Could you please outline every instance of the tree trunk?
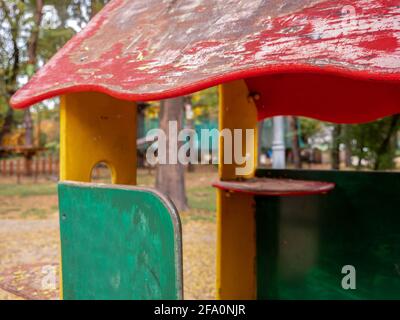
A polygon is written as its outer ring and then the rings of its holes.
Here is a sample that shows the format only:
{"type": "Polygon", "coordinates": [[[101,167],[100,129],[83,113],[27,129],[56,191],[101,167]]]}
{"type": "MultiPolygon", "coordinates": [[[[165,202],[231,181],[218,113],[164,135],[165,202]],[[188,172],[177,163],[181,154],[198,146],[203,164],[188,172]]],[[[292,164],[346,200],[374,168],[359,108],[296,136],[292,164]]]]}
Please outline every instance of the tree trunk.
{"type": "Polygon", "coordinates": [[[0,132],[0,145],[2,145],[2,141],[5,135],[11,132],[12,127],[14,120],[14,109],[12,109],[9,105],[7,111],[3,125],[0,132]]]}
{"type": "Polygon", "coordinates": [[[36,67],[37,57],[37,48],[38,42],[41,23],[43,14],[43,10],[44,2],[43,0],[36,0],[36,7],[34,15],[34,21],[35,23],[29,39],[28,42],[28,64],[30,64],[36,67]]]}
{"type": "MultiPolygon", "coordinates": [[[[184,211],[188,209],[185,187],[184,166],[178,162],[177,164],[158,164],[156,176],[156,188],[166,195],[170,197],[179,211],[184,211]]],[[[161,102],[160,113],[160,129],[166,134],[167,140],[167,153],[170,149],[174,149],[174,144],[178,141],[169,141],[169,121],[176,121],[177,123],[178,133],[182,126],[184,103],[184,98],[180,97],[181,98],[169,99],[161,102]]],[[[169,155],[167,154],[168,163],[170,163],[169,155]]]]}
{"type": "Polygon", "coordinates": [[[342,129],[341,125],[335,125],[332,134],[332,149],[331,153],[332,163],[332,169],[335,170],[340,170],[340,150],[341,130],[342,129]]]}
{"type": "MultiPolygon", "coordinates": [[[[32,71],[36,70],[37,56],[37,48],[41,23],[42,19],[42,13],[44,4],[44,0],[36,0],[36,8],[34,16],[35,25],[34,26],[28,42],[28,64],[32,66],[32,71]]],[[[24,112],[25,141],[25,145],[29,147],[33,147],[33,122],[31,114],[30,108],[26,108],[24,112]]]]}
{"type": "Polygon", "coordinates": [[[301,169],[302,167],[300,149],[299,143],[298,128],[297,121],[297,117],[291,116],[290,116],[288,120],[289,120],[290,128],[292,135],[292,147],[293,159],[294,167],[297,169],[301,169]]]}
{"type": "Polygon", "coordinates": [[[345,164],[346,168],[348,168],[352,167],[352,151],[351,146],[347,141],[345,144],[345,164]]]}
{"type": "Polygon", "coordinates": [[[347,141],[346,140],[345,147],[345,164],[346,168],[348,168],[352,167],[353,163],[352,162],[352,151],[351,142],[347,141]]]}
{"type": "Polygon", "coordinates": [[[24,117],[25,137],[25,146],[30,147],[34,146],[33,145],[33,122],[31,113],[29,108],[28,108],[24,110],[24,117]]]}
{"type": "Polygon", "coordinates": [[[352,142],[351,140],[352,138],[349,133],[349,127],[350,126],[347,125],[343,126],[343,142],[345,146],[345,164],[346,168],[348,168],[352,167],[352,142]]]}
{"type": "Polygon", "coordinates": [[[41,136],[41,117],[40,108],[38,108],[37,111],[37,121],[36,126],[37,126],[36,130],[37,140],[37,145],[38,147],[42,147],[41,136]]]}
{"type": "MultiPolygon", "coordinates": [[[[14,31],[13,29],[11,42],[12,46],[9,50],[12,50],[12,65],[8,68],[6,72],[7,76],[5,77],[6,97],[7,102],[16,91],[17,87],[17,78],[20,68],[20,51],[17,42],[17,38],[19,34],[19,23],[21,16],[17,16],[15,23],[16,27],[14,31]]],[[[0,146],[2,143],[3,139],[5,135],[11,132],[14,121],[14,111],[8,104],[6,116],[2,127],[0,131],[0,146]]],[[[7,19],[11,19],[10,14],[7,9],[3,1],[0,1],[1,8],[4,14],[7,19]]]]}
{"type": "Polygon", "coordinates": [[[363,159],[361,155],[363,153],[363,149],[365,148],[361,147],[363,148],[359,148],[359,151],[360,155],[358,159],[357,166],[357,170],[361,170],[362,166],[362,161],[363,159]]]}
{"type": "MultiPolygon", "coordinates": [[[[193,114],[192,97],[188,96],[184,98],[185,109],[186,123],[185,127],[189,130],[193,130],[194,129],[193,122],[193,114]]],[[[195,170],[194,164],[190,160],[187,168],[188,172],[194,172],[195,170]]],[[[194,138],[192,135],[189,142],[190,144],[190,151],[194,149],[194,138]]]]}
{"type": "Polygon", "coordinates": [[[391,117],[391,122],[387,133],[384,139],[377,152],[377,156],[376,161],[374,166],[374,170],[387,169],[383,167],[384,157],[388,152],[391,146],[391,142],[393,141],[393,137],[396,135],[397,131],[398,123],[399,125],[400,115],[398,114],[395,115],[391,117]]]}

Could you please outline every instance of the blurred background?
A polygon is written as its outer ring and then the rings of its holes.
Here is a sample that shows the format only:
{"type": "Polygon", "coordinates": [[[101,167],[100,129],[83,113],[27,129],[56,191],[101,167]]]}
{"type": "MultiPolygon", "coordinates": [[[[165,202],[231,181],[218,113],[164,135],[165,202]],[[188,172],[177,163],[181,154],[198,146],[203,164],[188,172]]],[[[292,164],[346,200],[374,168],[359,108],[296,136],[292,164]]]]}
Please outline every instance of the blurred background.
{"type": "MultiPolygon", "coordinates": [[[[11,96],[75,34],[85,27],[89,20],[108,2],[98,0],[34,1],[0,0],[0,299],[58,299],[58,287],[57,278],[59,258],[58,207],[57,193],[59,146],[59,99],[49,100],[22,111],[11,109],[8,102],[11,96]]],[[[162,119],[179,120],[181,127],[193,129],[200,135],[201,129],[218,129],[218,88],[212,88],[175,101],[178,112],[170,113],[161,107],[165,102],[138,103],[138,185],[155,186],[171,196],[181,212],[183,220],[185,296],[190,299],[213,299],[215,295],[215,191],[211,186],[211,181],[217,179],[217,168],[213,165],[201,165],[176,166],[173,170],[149,166],[144,156],[148,147],[145,137],[149,130],[162,127],[162,119]],[[168,174],[180,175],[179,188],[162,185],[168,174]]],[[[259,166],[264,167],[274,167],[274,145],[284,146],[286,163],[282,164],[288,168],[335,170],[398,170],[400,165],[399,114],[371,123],[359,125],[339,125],[298,117],[288,117],[266,120],[259,125],[259,166]],[[276,132],[280,132],[284,139],[276,140],[276,132]]],[[[105,182],[110,181],[110,173],[106,165],[100,163],[92,172],[92,181],[105,182]]],[[[194,145],[211,164],[212,156],[219,150],[205,149],[202,141],[193,141],[194,145]]]]}

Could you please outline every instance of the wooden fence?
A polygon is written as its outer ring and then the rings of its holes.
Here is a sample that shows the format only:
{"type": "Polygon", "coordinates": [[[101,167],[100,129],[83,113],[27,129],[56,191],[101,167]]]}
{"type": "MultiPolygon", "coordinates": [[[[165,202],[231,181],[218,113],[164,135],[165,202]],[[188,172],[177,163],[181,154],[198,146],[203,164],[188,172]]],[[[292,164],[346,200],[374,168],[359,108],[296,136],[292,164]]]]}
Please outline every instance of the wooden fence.
{"type": "Polygon", "coordinates": [[[58,157],[51,155],[47,155],[43,156],[35,156],[31,158],[22,158],[0,159],[0,177],[16,177],[18,182],[19,182],[22,177],[31,177],[37,179],[40,177],[53,177],[59,175],[59,162],[58,157]]]}

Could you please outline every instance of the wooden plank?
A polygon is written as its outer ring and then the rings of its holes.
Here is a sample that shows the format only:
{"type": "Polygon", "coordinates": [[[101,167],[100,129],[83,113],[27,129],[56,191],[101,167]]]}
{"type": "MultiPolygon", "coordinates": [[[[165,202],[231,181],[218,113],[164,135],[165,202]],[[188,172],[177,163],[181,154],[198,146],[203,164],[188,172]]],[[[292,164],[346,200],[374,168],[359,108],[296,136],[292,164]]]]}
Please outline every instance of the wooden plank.
{"type": "Polygon", "coordinates": [[[213,186],[221,190],[246,194],[264,196],[289,196],[319,194],[324,194],[334,189],[335,185],[334,183],[315,181],[311,181],[287,179],[256,178],[255,178],[241,181],[220,181],[213,183],[213,186]]]}
{"type": "Polygon", "coordinates": [[[64,299],[139,299],[182,299],[182,266],[181,229],[179,215],[171,202],[154,190],[133,187],[64,182],[59,184],[60,218],[61,232],[64,299]]]}

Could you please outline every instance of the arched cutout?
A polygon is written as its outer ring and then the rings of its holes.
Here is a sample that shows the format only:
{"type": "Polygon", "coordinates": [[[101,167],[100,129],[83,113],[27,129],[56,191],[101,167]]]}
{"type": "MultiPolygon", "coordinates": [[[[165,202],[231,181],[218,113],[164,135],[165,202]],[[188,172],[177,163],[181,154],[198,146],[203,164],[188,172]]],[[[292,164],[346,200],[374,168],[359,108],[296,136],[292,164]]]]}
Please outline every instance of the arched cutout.
{"type": "Polygon", "coordinates": [[[99,183],[112,184],[114,179],[113,178],[113,171],[109,164],[103,161],[101,161],[96,164],[92,169],[90,178],[91,182],[95,183],[99,183]]]}

